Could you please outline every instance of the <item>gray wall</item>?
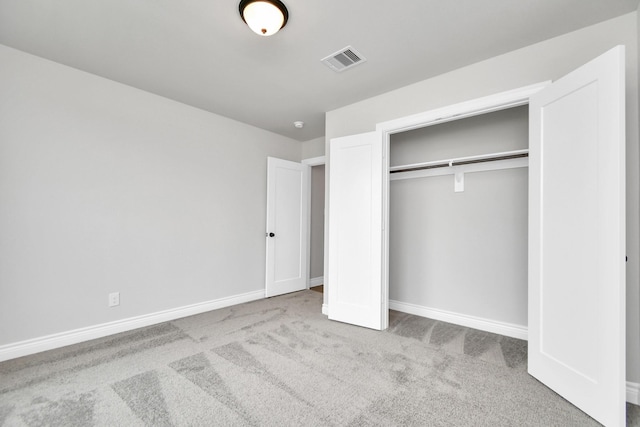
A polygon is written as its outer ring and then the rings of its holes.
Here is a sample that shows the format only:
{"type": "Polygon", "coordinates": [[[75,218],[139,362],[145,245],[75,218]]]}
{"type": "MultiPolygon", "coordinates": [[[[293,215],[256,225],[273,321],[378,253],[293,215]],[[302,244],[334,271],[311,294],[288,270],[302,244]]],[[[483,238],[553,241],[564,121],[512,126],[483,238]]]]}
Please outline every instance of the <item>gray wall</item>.
{"type": "MultiPolygon", "coordinates": [[[[511,324],[527,326],[527,296],[528,168],[465,173],[465,192],[454,192],[454,176],[450,175],[390,181],[390,238],[389,291],[391,300],[511,324]]],[[[390,147],[390,161],[392,166],[528,148],[528,106],[501,111],[393,135],[390,147]]]]}
{"type": "Polygon", "coordinates": [[[320,137],[315,139],[307,141],[301,143],[302,149],[302,159],[306,159],[318,157],[325,155],[325,137],[320,137]]]}
{"type": "Polygon", "coordinates": [[[2,46],[0,47],[0,237],[0,345],[265,289],[265,269],[266,171],[267,155],[297,161],[302,157],[299,142],[2,46]],[[121,306],[107,308],[107,293],[120,291],[121,306]]]}
{"type": "Polygon", "coordinates": [[[310,279],[322,277],[324,269],[324,223],[325,217],[324,213],[325,181],[325,165],[321,165],[312,167],[311,174],[311,205],[310,246],[310,279]]]}
{"type": "Polygon", "coordinates": [[[627,267],[627,378],[631,381],[640,382],[640,326],[639,320],[640,210],[638,119],[638,18],[636,12],[626,15],[452,71],[397,90],[328,112],[326,116],[326,136],[328,141],[332,138],[375,130],[376,123],[394,119],[548,80],[555,80],[618,44],[626,45],[626,71],[627,199],[627,252],[629,260],[627,267]]]}

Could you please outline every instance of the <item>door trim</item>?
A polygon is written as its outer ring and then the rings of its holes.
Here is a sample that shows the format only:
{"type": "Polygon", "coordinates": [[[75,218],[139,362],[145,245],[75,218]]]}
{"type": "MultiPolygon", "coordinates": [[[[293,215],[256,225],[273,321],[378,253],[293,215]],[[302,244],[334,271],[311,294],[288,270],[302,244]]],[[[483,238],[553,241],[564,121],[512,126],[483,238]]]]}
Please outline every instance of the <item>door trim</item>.
{"type": "Polygon", "coordinates": [[[381,308],[388,312],[389,302],[388,298],[389,290],[389,160],[390,139],[391,135],[429,126],[453,121],[528,104],[531,96],[549,85],[552,81],[545,81],[531,85],[455,104],[377,124],[375,130],[380,132],[382,138],[383,162],[383,175],[388,178],[384,181],[382,198],[383,210],[383,240],[382,249],[383,253],[382,278],[383,293],[386,297],[386,305],[384,300],[381,308]]]}
{"type": "Polygon", "coordinates": [[[326,161],[326,156],[319,156],[317,157],[305,159],[301,161],[302,164],[306,164],[312,167],[314,166],[318,166],[325,165],[326,161]]]}
{"type": "MultiPolygon", "coordinates": [[[[323,282],[326,282],[324,272],[326,272],[326,262],[328,254],[327,248],[328,236],[327,238],[328,233],[326,209],[327,205],[326,198],[326,181],[327,175],[325,171],[325,212],[324,235],[324,240],[325,244],[324,247],[323,262],[324,266],[323,271],[323,282]]],[[[317,156],[319,157],[310,158],[302,160],[302,163],[310,166],[310,167],[326,165],[326,156],[317,156]]],[[[308,214],[307,225],[309,233],[307,253],[309,269],[311,264],[310,255],[311,255],[310,248],[311,240],[310,236],[311,224],[311,209],[309,205],[308,214]]],[[[325,285],[323,295],[322,314],[328,315],[328,289],[325,285]]],[[[313,283],[312,277],[308,281],[307,288],[318,285],[313,283]]],[[[309,202],[311,199],[311,186],[309,188],[309,202]]],[[[310,181],[309,179],[311,185],[311,178],[310,181]]]]}
{"type": "Polygon", "coordinates": [[[468,101],[467,101],[392,120],[379,123],[376,126],[376,130],[383,132],[383,137],[432,125],[439,124],[510,108],[528,104],[530,96],[538,92],[551,83],[550,80],[468,101]]]}

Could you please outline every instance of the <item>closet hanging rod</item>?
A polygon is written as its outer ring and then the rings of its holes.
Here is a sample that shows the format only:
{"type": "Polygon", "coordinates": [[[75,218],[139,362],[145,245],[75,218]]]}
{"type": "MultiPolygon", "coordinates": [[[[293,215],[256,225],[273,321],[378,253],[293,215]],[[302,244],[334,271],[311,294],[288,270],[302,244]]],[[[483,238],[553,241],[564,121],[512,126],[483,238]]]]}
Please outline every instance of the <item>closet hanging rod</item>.
{"type": "Polygon", "coordinates": [[[481,155],[464,157],[442,160],[427,162],[406,165],[394,166],[389,168],[389,173],[395,173],[429,169],[448,167],[471,164],[503,160],[507,160],[528,157],[528,149],[519,150],[481,155]]]}

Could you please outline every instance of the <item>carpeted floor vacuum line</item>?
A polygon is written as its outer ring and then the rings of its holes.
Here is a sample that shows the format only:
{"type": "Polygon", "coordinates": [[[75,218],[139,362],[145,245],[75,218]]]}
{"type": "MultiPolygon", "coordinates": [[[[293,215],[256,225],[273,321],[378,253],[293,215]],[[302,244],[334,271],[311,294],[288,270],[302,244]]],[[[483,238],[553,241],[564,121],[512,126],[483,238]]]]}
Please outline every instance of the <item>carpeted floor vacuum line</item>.
{"type": "MultiPolygon", "coordinates": [[[[320,312],[322,293],[305,291],[218,310],[31,356],[0,363],[0,426],[64,426],[331,425],[342,426],[387,425],[468,426],[596,426],[596,422],[525,373],[527,342],[393,311],[388,331],[380,332],[329,321],[320,312]]],[[[631,404],[628,411],[628,425],[640,426],[640,410],[631,404]]]]}

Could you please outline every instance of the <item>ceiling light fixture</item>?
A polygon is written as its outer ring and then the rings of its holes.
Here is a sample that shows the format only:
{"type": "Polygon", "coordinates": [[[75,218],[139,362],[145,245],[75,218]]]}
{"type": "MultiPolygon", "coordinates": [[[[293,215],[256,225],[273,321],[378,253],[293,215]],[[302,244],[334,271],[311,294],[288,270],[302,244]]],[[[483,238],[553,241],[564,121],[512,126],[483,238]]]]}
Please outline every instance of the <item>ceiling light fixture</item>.
{"type": "Polygon", "coordinates": [[[275,34],[286,25],[288,18],[288,11],[285,5],[280,0],[241,0],[239,6],[239,12],[244,22],[257,34],[263,36],[269,36],[275,34]]]}

